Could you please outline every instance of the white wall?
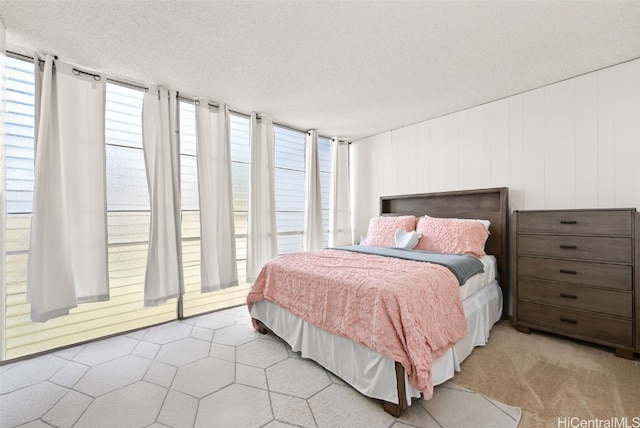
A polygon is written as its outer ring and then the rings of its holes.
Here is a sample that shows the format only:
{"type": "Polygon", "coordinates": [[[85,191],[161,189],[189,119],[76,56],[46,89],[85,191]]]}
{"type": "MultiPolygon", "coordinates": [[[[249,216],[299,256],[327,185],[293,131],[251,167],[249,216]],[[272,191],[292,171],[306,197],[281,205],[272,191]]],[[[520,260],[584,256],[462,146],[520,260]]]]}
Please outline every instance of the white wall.
{"type": "Polygon", "coordinates": [[[352,209],[356,242],[366,231],[369,219],[379,213],[379,196],[507,186],[510,190],[509,198],[512,210],[533,209],[640,207],[640,63],[639,59],[507,98],[356,141],[350,147],[352,209]]]}

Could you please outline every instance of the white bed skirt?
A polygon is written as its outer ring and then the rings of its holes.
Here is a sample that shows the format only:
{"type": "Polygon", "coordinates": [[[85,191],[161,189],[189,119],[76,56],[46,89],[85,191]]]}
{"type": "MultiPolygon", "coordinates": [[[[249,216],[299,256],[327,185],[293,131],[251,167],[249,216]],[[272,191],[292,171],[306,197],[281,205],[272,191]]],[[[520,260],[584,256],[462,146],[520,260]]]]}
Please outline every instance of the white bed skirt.
{"type": "MultiPolygon", "coordinates": [[[[268,328],[289,344],[294,351],[300,352],[302,357],[312,359],[342,379],[364,395],[397,404],[398,400],[395,372],[395,362],[387,357],[371,350],[346,338],[329,333],[307,322],[267,300],[254,303],[251,313],[252,317],[263,322],[268,328]]],[[[467,334],[432,365],[432,377],[434,386],[451,379],[456,371],[460,371],[460,363],[469,356],[474,347],[485,345],[489,337],[489,332],[492,327],[501,317],[503,304],[502,293],[496,280],[463,301],[468,330],[467,334]]],[[[411,398],[421,396],[420,392],[409,383],[405,375],[407,405],[411,405],[411,398]]]]}

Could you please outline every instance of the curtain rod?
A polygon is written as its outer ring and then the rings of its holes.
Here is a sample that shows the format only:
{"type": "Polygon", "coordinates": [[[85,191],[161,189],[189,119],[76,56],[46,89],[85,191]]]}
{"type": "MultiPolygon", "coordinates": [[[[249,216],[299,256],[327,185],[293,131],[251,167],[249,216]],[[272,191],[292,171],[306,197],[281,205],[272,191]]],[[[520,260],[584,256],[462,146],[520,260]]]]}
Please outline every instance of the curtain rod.
{"type": "MultiPolygon", "coordinates": [[[[305,134],[309,132],[309,130],[305,130],[281,123],[273,122],[273,125],[276,126],[305,134]]],[[[178,94],[177,99],[196,105],[199,105],[199,100],[196,100],[194,97],[178,94]]],[[[246,118],[250,118],[251,114],[246,113],[242,112],[229,108],[229,112],[246,118]]],[[[219,108],[219,104],[213,104],[211,102],[207,104],[211,107],[219,108]]],[[[318,135],[318,137],[330,139],[331,138],[318,135]]],[[[256,113],[259,121],[261,116],[257,113],[256,113]]]]}
{"type": "Polygon", "coordinates": [[[107,77],[107,82],[108,82],[133,89],[139,90],[141,91],[148,92],[149,88],[149,87],[142,85],[119,80],[107,77]]]}
{"type": "MultiPolygon", "coordinates": [[[[178,92],[177,98],[180,100],[190,103],[190,104],[199,105],[199,100],[196,100],[195,97],[183,95],[178,92]]],[[[308,130],[303,130],[292,126],[279,123],[273,121],[273,125],[288,129],[294,131],[303,133],[307,134],[308,130]]],[[[229,112],[246,118],[250,118],[251,114],[246,113],[242,112],[229,108],[229,112]]],[[[210,102],[207,104],[211,107],[219,108],[219,104],[214,104],[210,102]]],[[[259,121],[260,115],[256,113],[259,121]]],[[[328,138],[327,136],[322,138],[328,138]]]]}
{"type": "Polygon", "coordinates": [[[274,125],[290,130],[306,134],[311,130],[303,130],[290,125],[278,123],[274,122],[274,125]]]}
{"type": "MultiPolygon", "coordinates": [[[[20,58],[30,61],[33,61],[34,59],[33,57],[26,55],[20,53],[14,52],[7,50],[6,53],[7,56],[13,57],[17,59],[21,59],[20,58]]],[[[43,60],[38,60],[41,61],[43,60]]]]}
{"type": "MultiPolygon", "coordinates": [[[[195,97],[193,97],[182,95],[178,92],[177,91],[177,96],[178,100],[181,100],[188,103],[196,105],[200,105],[200,100],[196,100],[195,97]]],[[[207,106],[212,107],[219,108],[219,104],[217,104],[209,102],[207,106]]]]}
{"type": "MultiPolygon", "coordinates": [[[[140,84],[123,81],[113,78],[107,77],[107,82],[108,82],[133,89],[148,92],[149,88],[148,86],[140,84]]],[[[287,124],[273,122],[274,125],[279,127],[306,134],[310,130],[303,130],[287,124]]],[[[182,95],[177,91],[176,91],[178,99],[198,105],[200,102],[193,97],[182,95]]],[[[31,56],[30,56],[7,50],[6,54],[11,56],[18,57],[32,61],[35,59],[31,56]]],[[[230,107],[229,112],[248,118],[250,118],[250,114],[232,109],[230,107]]],[[[76,70],[80,73],[96,76],[94,74],[82,71],[76,68],[73,69],[76,70]]],[[[217,108],[219,107],[219,103],[217,104],[209,103],[209,106],[217,108]]],[[[328,137],[318,135],[318,137],[331,139],[328,137]]],[[[39,59],[40,63],[45,61],[39,59]]],[[[57,56],[53,57],[57,60],[57,56]]]]}
{"type": "MultiPolygon", "coordinates": [[[[314,129],[312,129],[304,130],[293,126],[281,123],[277,123],[276,122],[272,123],[276,126],[294,131],[299,132],[306,134],[312,130],[314,129]]],[[[326,137],[328,136],[321,135],[318,133],[317,137],[319,138],[323,138],[331,140],[333,138],[331,137],[326,137]]]]}
{"type": "Polygon", "coordinates": [[[96,81],[100,81],[102,79],[102,75],[96,74],[81,70],[75,67],[72,68],[72,73],[77,76],[81,74],[85,75],[90,76],[96,81]]]}
{"type": "MultiPolygon", "coordinates": [[[[135,89],[147,92],[150,89],[146,86],[141,84],[133,83],[116,79],[107,76],[107,82],[108,82],[135,89]]],[[[6,54],[17,59],[22,59],[30,61],[34,61],[34,57],[16,52],[7,50],[6,54]]],[[[92,76],[97,80],[101,80],[95,78],[100,76],[93,73],[86,72],[75,67],[72,70],[74,74],[78,75],[80,74],[84,74],[92,76]]],[[[57,54],[53,59],[58,60],[57,54]]],[[[38,59],[39,62],[45,62],[41,59],[38,59]]]]}
{"type": "MultiPolygon", "coordinates": [[[[198,105],[200,104],[200,100],[196,100],[194,96],[183,95],[178,92],[177,99],[187,102],[191,104],[198,105]]],[[[229,112],[246,118],[250,118],[251,114],[243,112],[229,108],[229,112]]],[[[219,108],[220,103],[210,102],[209,101],[208,106],[210,107],[219,108]]]]}

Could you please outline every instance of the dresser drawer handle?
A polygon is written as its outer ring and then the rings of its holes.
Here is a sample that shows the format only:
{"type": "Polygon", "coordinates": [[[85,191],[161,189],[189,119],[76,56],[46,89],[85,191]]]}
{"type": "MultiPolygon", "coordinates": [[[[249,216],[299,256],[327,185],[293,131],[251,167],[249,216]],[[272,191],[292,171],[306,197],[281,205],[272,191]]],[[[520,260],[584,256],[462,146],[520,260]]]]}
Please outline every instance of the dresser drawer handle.
{"type": "Polygon", "coordinates": [[[577,324],[577,320],[570,319],[562,317],[561,316],[560,321],[571,324],[577,324]]]}
{"type": "Polygon", "coordinates": [[[572,295],[563,293],[560,293],[560,297],[570,299],[577,299],[577,297],[576,295],[572,295]]]}
{"type": "Polygon", "coordinates": [[[560,224],[569,224],[573,225],[577,224],[577,221],[573,220],[562,220],[561,219],[560,224]]]}
{"type": "Polygon", "coordinates": [[[559,272],[565,274],[577,275],[577,271],[573,270],[560,269],[559,272]]]}
{"type": "Polygon", "coordinates": [[[577,245],[560,245],[560,248],[563,249],[577,249],[577,245]]]}

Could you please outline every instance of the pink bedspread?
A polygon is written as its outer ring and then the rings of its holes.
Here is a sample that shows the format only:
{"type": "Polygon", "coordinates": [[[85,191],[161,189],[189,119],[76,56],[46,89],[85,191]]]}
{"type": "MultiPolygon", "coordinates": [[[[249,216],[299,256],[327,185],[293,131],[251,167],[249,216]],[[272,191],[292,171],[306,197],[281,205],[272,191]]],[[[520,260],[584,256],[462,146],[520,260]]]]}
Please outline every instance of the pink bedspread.
{"type": "Polygon", "coordinates": [[[432,396],[433,390],[431,375],[431,363],[466,334],[466,323],[458,283],[455,276],[445,267],[433,264],[337,250],[326,250],[297,253],[279,257],[271,261],[262,269],[247,298],[249,311],[255,302],[265,299],[271,301],[308,322],[328,332],[345,337],[401,363],[407,372],[409,381],[423,393],[426,400],[432,396]]]}

